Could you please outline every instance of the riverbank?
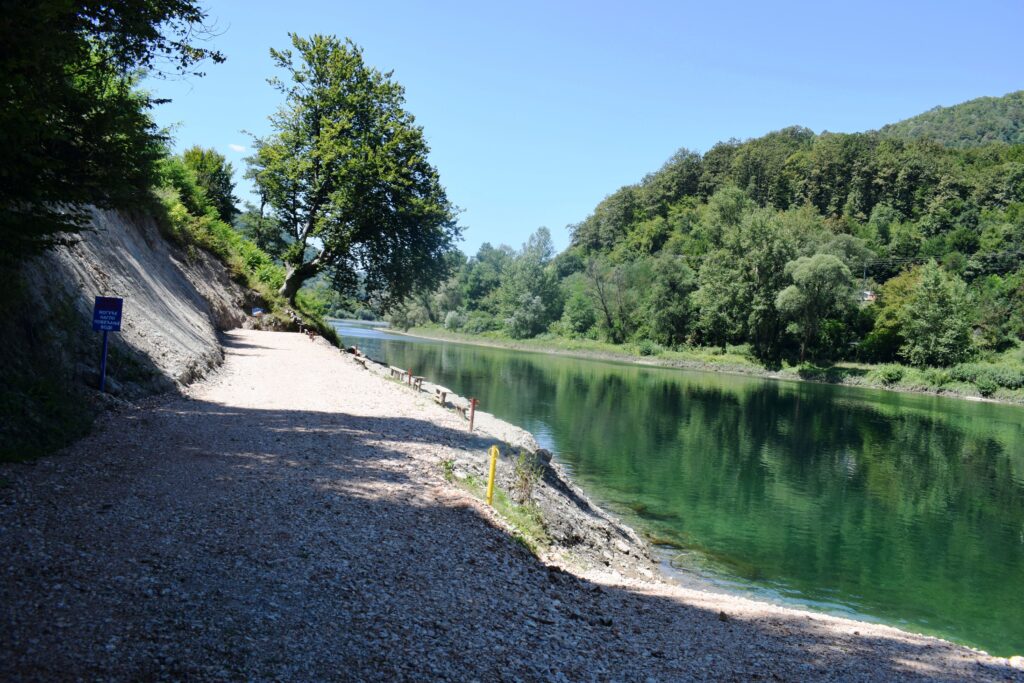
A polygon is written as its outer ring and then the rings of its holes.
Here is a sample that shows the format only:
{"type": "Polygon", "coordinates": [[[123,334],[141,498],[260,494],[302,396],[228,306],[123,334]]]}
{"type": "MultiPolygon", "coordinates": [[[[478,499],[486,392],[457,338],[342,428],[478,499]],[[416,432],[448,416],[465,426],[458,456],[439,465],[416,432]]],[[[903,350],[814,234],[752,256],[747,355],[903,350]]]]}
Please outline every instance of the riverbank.
{"type": "MultiPolygon", "coordinates": [[[[0,466],[0,534],[6,549],[0,593],[0,672],[6,681],[46,678],[463,680],[469,678],[672,680],[709,679],[1024,680],[1024,668],[950,643],[889,628],[679,587],[643,577],[644,558],[636,557],[628,535],[604,549],[613,559],[542,550],[540,560],[504,530],[508,526],[457,477],[461,467],[484,467],[487,445],[524,438],[520,431],[482,414],[480,433],[468,434],[464,420],[408,387],[366,371],[346,354],[297,334],[234,330],[226,335],[224,367],[180,396],[106,414],[93,434],[53,458],[0,466]]],[[[618,534],[620,527],[565,482],[561,497],[604,533],[618,534]]],[[[587,545],[568,533],[561,542],[587,545]]]]}
{"type": "MultiPolygon", "coordinates": [[[[987,376],[996,373],[1013,373],[1012,385],[1024,381],[1024,370],[1015,366],[966,364],[962,373],[945,369],[923,369],[893,364],[878,365],[854,363],[840,363],[828,366],[815,366],[809,363],[798,366],[785,366],[776,370],[766,368],[741,353],[711,349],[668,350],[657,347],[613,344],[589,340],[576,340],[552,337],[520,340],[455,332],[436,327],[415,327],[408,330],[388,330],[392,332],[438,341],[447,341],[487,347],[633,364],[743,375],[789,381],[804,381],[909,393],[929,394],[969,400],[1024,405],[1024,386],[1009,388],[999,386],[987,376]],[[983,386],[958,378],[972,377],[983,386]]],[[[1024,348],[1018,348],[1016,353],[1024,361],[1024,348]]]]}

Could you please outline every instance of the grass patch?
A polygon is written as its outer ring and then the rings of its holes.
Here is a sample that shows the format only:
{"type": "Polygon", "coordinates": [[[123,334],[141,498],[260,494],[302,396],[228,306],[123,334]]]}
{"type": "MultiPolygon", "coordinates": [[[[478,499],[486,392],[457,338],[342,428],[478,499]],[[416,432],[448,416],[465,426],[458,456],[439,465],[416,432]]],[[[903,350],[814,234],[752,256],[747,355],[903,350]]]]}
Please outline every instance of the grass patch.
{"type": "MultiPolygon", "coordinates": [[[[527,548],[531,553],[536,554],[550,546],[551,541],[545,529],[539,508],[532,502],[521,504],[514,501],[508,493],[496,485],[494,491],[493,508],[513,529],[512,538],[527,548]]],[[[486,496],[486,481],[474,475],[469,475],[463,480],[455,483],[480,500],[484,500],[486,496]]]]}
{"type": "Polygon", "coordinates": [[[447,459],[441,462],[441,466],[442,474],[446,481],[450,482],[454,481],[454,459],[447,459]]]}

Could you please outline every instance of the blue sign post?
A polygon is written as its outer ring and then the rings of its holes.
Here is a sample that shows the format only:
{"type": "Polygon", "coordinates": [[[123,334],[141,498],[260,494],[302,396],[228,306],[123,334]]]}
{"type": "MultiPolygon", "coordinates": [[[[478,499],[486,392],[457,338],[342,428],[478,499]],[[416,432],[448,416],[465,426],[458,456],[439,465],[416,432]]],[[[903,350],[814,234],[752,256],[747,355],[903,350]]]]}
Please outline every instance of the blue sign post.
{"type": "Polygon", "coordinates": [[[108,346],[108,333],[112,331],[119,332],[121,328],[121,323],[123,303],[123,299],[116,297],[103,297],[97,296],[95,300],[92,325],[94,331],[103,331],[102,353],[100,364],[100,371],[99,388],[101,392],[105,392],[105,377],[108,346]]]}

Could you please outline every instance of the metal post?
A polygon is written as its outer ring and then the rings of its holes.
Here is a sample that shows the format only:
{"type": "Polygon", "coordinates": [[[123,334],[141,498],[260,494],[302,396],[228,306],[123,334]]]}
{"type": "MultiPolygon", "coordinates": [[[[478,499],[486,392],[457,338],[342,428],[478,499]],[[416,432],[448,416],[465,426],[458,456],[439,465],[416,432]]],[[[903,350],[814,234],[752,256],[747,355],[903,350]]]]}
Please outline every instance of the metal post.
{"type": "Polygon", "coordinates": [[[471,398],[470,401],[469,427],[469,431],[472,432],[474,428],[475,411],[479,401],[475,398],[471,398]]]}
{"type": "Polygon", "coordinates": [[[493,495],[497,461],[499,454],[499,450],[497,446],[492,446],[490,449],[490,461],[488,481],[486,495],[487,504],[493,507],[493,495]]]}
{"type": "Polygon", "coordinates": [[[99,389],[101,392],[105,392],[105,380],[106,364],[108,348],[108,330],[103,330],[102,353],[100,363],[100,370],[99,389]]]}

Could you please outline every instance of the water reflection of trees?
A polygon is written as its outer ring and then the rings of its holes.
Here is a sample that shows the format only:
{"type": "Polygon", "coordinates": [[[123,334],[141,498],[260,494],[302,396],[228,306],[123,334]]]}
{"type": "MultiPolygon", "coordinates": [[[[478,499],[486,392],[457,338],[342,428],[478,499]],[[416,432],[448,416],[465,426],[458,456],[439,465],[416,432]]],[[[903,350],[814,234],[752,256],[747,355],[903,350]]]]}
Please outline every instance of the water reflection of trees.
{"type": "Polygon", "coordinates": [[[911,618],[940,628],[990,634],[1024,649],[1024,633],[1007,592],[1024,590],[1024,427],[1015,408],[936,401],[930,398],[719,375],[686,373],[457,346],[399,344],[389,361],[481,398],[484,409],[526,426],[539,420],[550,426],[557,449],[584,482],[604,497],[634,506],[656,534],[698,547],[749,577],[780,582],[809,596],[850,601],[876,614],[911,618]]]}

